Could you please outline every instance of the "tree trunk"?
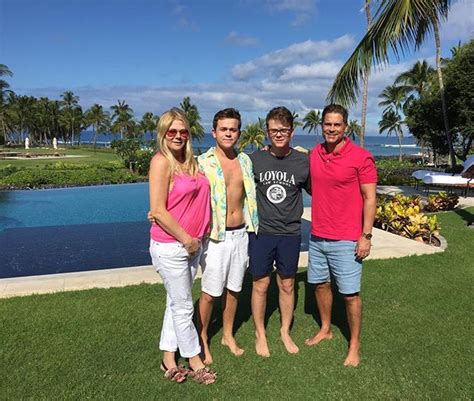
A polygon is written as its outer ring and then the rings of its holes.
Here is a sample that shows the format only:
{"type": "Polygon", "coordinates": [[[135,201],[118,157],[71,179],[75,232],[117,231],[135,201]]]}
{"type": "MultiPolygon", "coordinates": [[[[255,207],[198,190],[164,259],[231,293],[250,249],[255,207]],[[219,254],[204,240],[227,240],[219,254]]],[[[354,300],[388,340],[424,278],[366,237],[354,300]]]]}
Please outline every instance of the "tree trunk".
{"type": "Polygon", "coordinates": [[[94,124],[93,126],[93,144],[95,150],[96,147],[96,130],[94,124]]]}
{"type": "Polygon", "coordinates": [[[444,87],[442,72],[441,67],[441,50],[440,37],[438,21],[436,18],[433,25],[434,29],[435,42],[436,48],[436,66],[440,87],[440,92],[442,109],[445,133],[448,144],[450,160],[450,166],[453,167],[456,165],[456,159],[450,133],[449,132],[449,127],[444,87]]]}
{"type": "Polygon", "coordinates": [[[402,159],[402,145],[401,136],[397,134],[397,139],[399,147],[399,160],[401,163],[402,159]]]}
{"type": "MultiPolygon", "coordinates": [[[[360,145],[363,149],[365,146],[365,141],[366,119],[367,110],[368,88],[368,84],[369,78],[370,68],[365,68],[363,78],[362,106],[361,117],[361,124],[360,141],[360,145]]],[[[369,30],[371,23],[370,4],[370,0],[366,0],[364,8],[366,13],[367,21],[367,30],[369,30]]]]}

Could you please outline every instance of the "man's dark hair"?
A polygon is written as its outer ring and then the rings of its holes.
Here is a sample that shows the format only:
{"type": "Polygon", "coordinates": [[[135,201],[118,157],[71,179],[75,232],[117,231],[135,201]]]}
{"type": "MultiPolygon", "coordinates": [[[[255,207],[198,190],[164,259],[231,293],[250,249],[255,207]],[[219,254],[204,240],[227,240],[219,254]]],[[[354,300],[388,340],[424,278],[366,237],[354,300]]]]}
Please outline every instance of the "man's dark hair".
{"type": "Polygon", "coordinates": [[[238,125],[239,131],[241,128],[241,116],[238,110],[237,110],[233,108],[228,108],[221,110],[216,113],[213,119],[213,129],[216,129],[218,121],[218,120],[230,118],[228,119],[237,119],[238,121],[238,125]]]}
{"type": "Polygon", "coordinates": [[[289,125],[293,130],[293,123],[294,119],[292,114],[286,107],[282,106],[279,107],[276,107],[270,110],[267,115],[266,118],[266,125],[268,129],[268,126],[269,120],[276,120],[286,125],[289,125]]]}
{"type": "Polygon", "coordinates": [[[348,124],[348,114],[347,109],[340,105],[336,104],[331,104],[326,106],[323,110],[322,115],[322,120],[324,123],[324,118],[326,114],[330,113],[334,113],[342,115],[344,124],[348,124]]]}

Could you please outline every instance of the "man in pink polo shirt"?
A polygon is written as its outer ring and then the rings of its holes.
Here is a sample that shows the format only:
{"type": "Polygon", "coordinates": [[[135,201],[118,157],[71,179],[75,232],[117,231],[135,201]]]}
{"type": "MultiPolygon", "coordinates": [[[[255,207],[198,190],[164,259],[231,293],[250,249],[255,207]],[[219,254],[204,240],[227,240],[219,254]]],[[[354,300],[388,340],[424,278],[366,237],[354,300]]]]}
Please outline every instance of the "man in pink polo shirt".
{"type": "Polygon", "coordinates": [[[339,105],[328,105],[322,112],[322,129],[325,142],[316,146],[311,153],[310,162],[310,170],[312,186],[312,214],[311,237],[309,248],[308,282],[315,285],[315,295],[321,319],[321,329],[313,336],[304,342],[310,346],[315,345],[322,341],[333,337],[331,326],[331,313],[333,297],[330,280],[333,279],[344,299],[350,333],[348,354],[344,362],[345,366],[357,366],[360,361],[360,338],[362,315],[362,303],[360,295],[360,287],[362,268],[362,260],[370,254],[372,230],[376,209],[376,189],[377,175],[373,156],[367,151],[353,143],[346,135],[348,116],[347,110],[339,105]]]}

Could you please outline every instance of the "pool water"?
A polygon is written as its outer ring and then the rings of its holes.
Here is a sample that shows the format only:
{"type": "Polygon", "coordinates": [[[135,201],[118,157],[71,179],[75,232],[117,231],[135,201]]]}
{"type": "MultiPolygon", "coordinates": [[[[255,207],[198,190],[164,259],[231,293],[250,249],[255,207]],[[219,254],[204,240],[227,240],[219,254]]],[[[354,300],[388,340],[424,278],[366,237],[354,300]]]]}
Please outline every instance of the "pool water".
{"type": "MultiPolygon", "coordinates": [[[[149,224],[146,217],[149,205],[147,182],[136,184],[112,185],[27,191],[0,191],[0,278],[60,273],[145,265],[151,264],[148,248],[149,238],[149,224]]],[[[307,248],[307,235],[303,234],[304,240],[301,248],[307,248]]],[[[310,205],[310,197],[305,195],[305,207],[310,205]]],[[[310,227],[305,223],[302,230],[307,233],[310,227]]]]}

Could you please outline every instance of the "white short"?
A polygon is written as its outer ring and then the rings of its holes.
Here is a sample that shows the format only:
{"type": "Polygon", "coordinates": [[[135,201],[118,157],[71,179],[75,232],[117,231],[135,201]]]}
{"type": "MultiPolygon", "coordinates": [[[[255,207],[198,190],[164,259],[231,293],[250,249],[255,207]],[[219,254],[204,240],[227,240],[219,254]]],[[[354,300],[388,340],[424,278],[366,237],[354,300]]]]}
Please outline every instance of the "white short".
{"type": "Polygon", "coordinates": [[[222,295],[224,288],[237,292],[241,292],[244,275],[247,268],[249,259],[248,254],[248,235],[245,227],[237,230],[226,231],[226,237],[224,241],[205,240],[203,244],[203,250],[201,258],[202,278],[201,283],[202,291],[214,297],[218,297],[222,295]]]}

